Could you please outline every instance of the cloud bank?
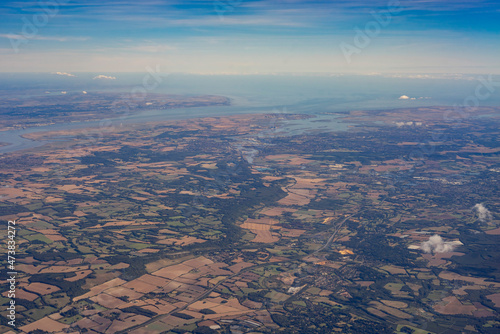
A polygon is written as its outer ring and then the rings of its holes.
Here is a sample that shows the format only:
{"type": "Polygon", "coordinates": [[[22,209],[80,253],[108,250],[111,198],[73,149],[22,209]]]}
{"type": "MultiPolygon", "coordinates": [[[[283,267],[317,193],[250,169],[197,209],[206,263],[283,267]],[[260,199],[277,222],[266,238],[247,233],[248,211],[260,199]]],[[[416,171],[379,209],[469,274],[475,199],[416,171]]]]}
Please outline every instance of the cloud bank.
{"type": "MultiPolygon", "coordinates": [[[[406,95],[403,95],[398,98],[400,100],[415,100],[418,98],[414,97],[410,97],[406,95]]],[[[418,97],[419,101],[421,99],[430,99],[430,97],[418,97]]]]}
{"type": "Polygon", "coordinates": [[[93,78],[94,80],[99,79],[116,80],[116,77],[103,75],[102,74],[97,76],[96,76],[93,78]]]}
{"type": "Polygon", "coordinates": [[[71,77],[75,77],[76,76],[70,73],[64,72],[55,72],[56,75],[65,76],[71,77]]]}

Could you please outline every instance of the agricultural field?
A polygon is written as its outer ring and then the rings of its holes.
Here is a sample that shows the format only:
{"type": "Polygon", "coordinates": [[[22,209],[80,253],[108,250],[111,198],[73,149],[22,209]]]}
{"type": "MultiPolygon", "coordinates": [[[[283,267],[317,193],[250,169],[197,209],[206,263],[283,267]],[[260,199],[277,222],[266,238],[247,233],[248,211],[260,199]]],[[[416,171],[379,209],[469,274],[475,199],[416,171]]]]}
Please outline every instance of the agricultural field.
{"type": "MultiPolygon", "coordinates": [[[[36,138],[57,139],[35,150],[1,155],[0,220],[16,220],[17,320],[17,333],[46,332],[160,334],[173,333],[498,333],[500,305],[500,234],[499,159],[500,109],[478,107],[477,116],[452,125],[443,121],[444,107],[396,110],[356,111],[345,114],[341,121],[351,124],[349,130],[294,134],[270,133],[270,124],[286,129],[288,122],[310,119],[311,115],[271,114],[212,117],[136,125],[99,134],[102,139],[87,146],[80,143],[95,129],[67,132],[36,133],[36,138]]],[[[6,313],[8,285],[2,282],[0,332],[8,332],[6,313]]],[[[1,260],[7,258],[4,246],[1,260]]]]}

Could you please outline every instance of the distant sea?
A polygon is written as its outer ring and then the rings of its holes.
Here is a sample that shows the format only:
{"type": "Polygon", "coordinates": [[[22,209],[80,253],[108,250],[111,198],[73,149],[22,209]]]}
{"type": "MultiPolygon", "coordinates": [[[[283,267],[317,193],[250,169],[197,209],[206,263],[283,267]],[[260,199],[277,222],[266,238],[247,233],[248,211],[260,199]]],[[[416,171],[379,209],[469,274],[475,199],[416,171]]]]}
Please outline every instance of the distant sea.
{"type": "MultiPolygon", "coordinates": [[[[232,106],[153,110],[109,120],[124,126],[131,123],[136,123],[202,117],[257,113],[297,113],[317,115],[323,119],[330,117],[329,122],[303,122],[302,129],[321,127],[325,130],[338,130],[344,127],[334,119],[352,110],[369,110],[418,107],[425,106],[445,106],[462,105],[477,96],[476,92],[481,85],[481,78],[487,80],[487,75],[446,76],[434,75],[410,75],[396,76],[362,75],[210,75],[163,74],[158,87],[147,92],[156,93],[191,95],[209,94],[230,97],[232,106]],[[408,99],[399,99],[406,95],[408,99]]],[[[51,94],[91,92],[119,92],[125,94],[142,90],[146,73],[105,73],[117,79],[93,79],[98,73],[75,73],[75,77],[62,76],[53,74],[0,73],[0,97],[7,95],[27,98],[35,94],[51,94]]],[[[0,131],[0,142],[11,144],[0,148],[0,154],[40,146],[44,142],[36,142],[25,139],[19,136],[32,132],[49,131],[99,126],[100,120],[89,122],[77,122],[16,130],[0,131]]],[[[500,106],[500,87],[496,86],[489,97],[477,99],[480,106],[500,106]]],[[[483,87],[479,92],[483,94],[489,92],[483,87]]],[[[493,82],[500,82],[500,78],[494,77],[493,82]]]]}

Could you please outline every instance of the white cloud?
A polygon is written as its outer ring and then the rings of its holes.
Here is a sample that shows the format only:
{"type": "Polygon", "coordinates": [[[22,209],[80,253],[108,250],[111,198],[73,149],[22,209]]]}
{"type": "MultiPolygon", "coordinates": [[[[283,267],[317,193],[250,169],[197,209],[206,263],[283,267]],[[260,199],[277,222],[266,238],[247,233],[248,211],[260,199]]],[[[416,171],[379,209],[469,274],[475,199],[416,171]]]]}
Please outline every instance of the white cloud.
{"type": "Polygon", "coordinates": [[[416,100],[416,98],[414,97],[410,97],[406,95],[403,95],[399,97],[399,100],[416,100]]]}
{"type": "Polygon", "coordinates": [[[112,80],[116,80],[116,77],[103,75],[102,74],[97,76],[96,76],[93,78],[94,80],[99,79],[105,79],[112,80]]]}
{"type": "Polygon", "coordinates": [[[71,74],[72,73],[62,72],[55,72],[54,74],[62,76],[75,77],[75,75],[71,74]]]}
{"type": "Polygon", "coordinates": [[[477,203],[473,208],[477,215],[479,220],[482,222],[486,222],[492,219],[492,215],[490,211],[481,203],[477,203]]]}
{"type": "Polygon", "coordinates": [[[61,91],[61,94],[67,94],[67,92],[65,91],[61,91]]]}
{"type": "Polygon", "coordinates": [[[82,91],[83,94],[87,94],[87,91],[82,91]]]}
{"type": "Polygon", "coordinates": [[[456,246],[462,244],[458,242],[444,242],[441,236],[440,236],[436,234],[432,236],[431,236],[428,241],[423,242],[420,247],[420,249],[426,253],[441,253],[452,252],[455,248],[456,246]]]}

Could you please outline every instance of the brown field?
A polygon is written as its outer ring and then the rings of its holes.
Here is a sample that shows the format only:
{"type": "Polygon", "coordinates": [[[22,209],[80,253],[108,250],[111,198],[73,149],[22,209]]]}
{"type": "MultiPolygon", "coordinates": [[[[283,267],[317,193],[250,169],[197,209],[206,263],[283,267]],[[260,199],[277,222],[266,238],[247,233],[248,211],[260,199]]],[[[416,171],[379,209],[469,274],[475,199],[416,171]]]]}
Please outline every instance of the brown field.
{"type": "Polygon", "coordinates": [[[148,293],[158,289],[158,286],[144,282],[138,279],[129,282],[123,285],[123,287],[128,288],[141,293],[148,293]]]}
{"type": "Polygon", "coordinates": [[[28,274],[35,274],[39,272],[41,270],[47,267],[39,265],[35,265],[37,266],[26,264],[17,264],[17,270],[20,271],[24,272],[28,274]]]}
{"type": "Polygon", "coordinates": [[[119,278],[115,278],[111,280],[99,285],[92,287],[90,291],[82,295],[78,296],[73,299],[74,302],[84,299],[100,294],[100,293],[109,288],[121,285],[127,282],[119,278]]]}
{"type": "Polygon", "coordinates": [[[158,231],[159,233],[166,234],[179,234],[179,232],[174,231],[167,229],[162,229],[158,231]]]}
{"type": "Polygon", "coordinates": [[[248,308],[253,309],[260,309],[262,307],[262,303],[258,302],[255,302],[247,299],[243,303],[242,301],[242,305],[248,308]]]}
{"type": "Polygon", "coordinates": [[[255,219],[249,218],[245,220],[244,225],[245,223],[254,224],[261,224],[270,225],[274,225],[279,223],[279,221],[275,219],[269,218],[265,217],[267,218],[263,218],[255,219]]]}
{"type": "Polygon", "coordinates": [[[179,287],[183,286],[183,284],[179,282],[175,281],[170,281],[168,284],[163,287],[162,287],[161,291],[167,293],[169,293],[179,288],[179,287]]]}
{"type": "Polygon", "coordinates": [[[28,333],[32,332],[36,330],[40,330],[50,332],[62,332],[66,329],[70,327],[69,325],[66,325],[51,319],[47,317],[44,317],[44,318],[24,326],[20,327],[20,329],[24,332],[28,333]]]}
{"type": "Polygon", "coordinates": [[[21,189],[15,188],[2,188],[4,187],[0,188],[0,196],[5,196],[12,199],[13,198],[22,197],[24,198],[28,196],[32,193],[21,189]]]}
{"type": "Polygon", "coordinates": [[[193,268],[182,264],[179,264],[167,267],[166,267],[157,271],[153,272],[152,275],[159,276],[170,279],[173,279],[186,273],[192,270],[193,268]]]}
{"type": "Polygon", "coordinates": [[[78,271],[82,271],[88,269],[88,266],[80,266],[76,267],[66,266],[50,266],[40,271],[40,273],[66,273],[78,271]]]}
{"type": "Polygon", "coordinates": [[[133,326],[139,324],[143,323],[149,320],[151,318],[141,315],[133,315],[120,320],[114,320],[113,322],[106,331],[108,333],[115,333],[123,330],[133,326]]]}
{"type": "Polygon", "coordinates": [[[216,276],[223,275],[230,275],[233,273],[229,271],[221,268],[227,267],[227,264],[223,263],[214,263],[200,268],[200,275],[202,275],[207,274],[216,276]]]}
{"type": "Polygon", "coordinates": [[[51,203],[58,202],[64,200],[63,198],[59,197],[58,197],[49,196],[45,198],[45,202],[47,203],[51,203]]]}
{"type": "Polygon", "coordinates": [[[253,230],[270,230],[271,226],[266,224],[248,223],[246,222],[239,226],[241,227],[241,228],[253,230]]]}
{"type": "Polygon", "coordinates": [[[71,282],[79,280],[86,277],[87,276],[89,275],[94,271],[90,270],[83,270],[85,271],[81,271],[75,272],[76,276],[68,278],[63,279],[71,282]]]}
{"type": "Polygon", "coordinates": [[[467,285],[453,290],[453,294],[461,296],[464,296],[468,294],[469,293],[465,290],[480,290],[484,289],[484,286],[476,285],[467,285]]]}
{"type": "Polygon", "coordinates": [[[282,273],[278,275],[278,279],[282,281],[285,285],[292,285],[295,279],[295,275],[294,277],[291,273],[282,273]]]}
{"type": "Polygon", "coordinates": [[[279,216],[283,215],[284,212],[290,212],[292,213],[298,210],[295,209],[282,207],[275,207],[273,208],[269,208],[263,209],[260,213],[264,215],[271,216],[279,216]]]}
{"type": "Polygon", "coordinates": [[[206,240],[198,238],[189,236],[185,236],[181,238],[170,238],[161,240],[156,243],[168,245],[173,245],[184,246],[196,243],[201,243],[206,242],[206,240]]]}
{"type": "Polygon", "coordinates": [[[76,190],[80,188],[79,186],[73,184],[73,185],[68,184],[68,185],[57,186],[57,188],[63,191],[70,192],[76,190]]]}
{"type": "Polygon", "coordinates": [[[215,307],[220,305],[221,304],[211,301],[209,301],[213,299],[211,298],[207,298],[206,300],[202,301],[197,301],[193,303],[189,306],[189,309],[193,310],[198,311],[202,309],[207,308],[211,309],[215,307]]]}
{"type": "Polygon", "coordinates": [[[492,301],[495,305],[495,307],[500,307],[500,293],[496,293],[496,294],[487,295],[486,297],[492,301]]]}
{"type": "Polygon", "coordinates": [[[36,293],[40,295],[46,295],[60,290],[60,288],[56,286],[51,285],[37,282],[33,283],[32,283],[25,287],[24,288],[29,291],[36,293]]]}
{"type": "Polygon", "coordinates": [[[113,296],[109,295],[105,293],[102,293],[90,298],[89,299],[98,304],[107,308],[118,308],[124,304],[125,304],[125,302],[113,296]]]}
{"type": "Polygon", "coordinates": [[[448,252],[444,253],[426,254],[421,255],[423,258],[429,261],[427,267],[434,266],[438,266],[446,264],[449,261],[447,261],[443,259],[450,258],[453,256],[463,256],[464,254],[465,253],[455,252],[448,252]]]}
{"type": "Polygon", "coordinates": [[[148,305],[142,307],[145,309],[155,312],[159,314],[165,314],[170,312],[176,308],[172,305],[165,301],[158,299],[148,299],[144,301],[149,303],[148,304],[148,305]]]}
{"type": "Polygon", "coordinates": [[[333,293],[333,291],[327,290],[321,290],[319,294],[319,296],[328,296],[333,293]]]}
{"type": "MultiPolygon", "coordinates": [[[[98,228],[116,226],[122,226],[141,225],[148,225],[148,223],[142,223],[138,223],[135,221],[111,221],[104,224],[105,225],[99,224],[97,225],[89,228],[98,228]]],[[[149,223],[150,224],[155,224],[153,223],[149,223]]]]}
{"type": "Polygon", "coordinates": [[[294,158],[290,158],[288,164],[293,165],[302,165],[307,164],[312,162],[311,160],[305,159],[301,157],[292,157],[294,158]]]}
{"type": "Polygon", "coordinates": [[[487,308],[480,303],[478,302],[474,302],[473,304],[477,309],[477,311],[474,311],[473,314],[476,317],[494,317],[495,315],[493,311],[487,308]]]}
{"type": "Polygon", "coordinates": [[[282,177],[274,176],[266,176],[262,177],[263,180],[270,181],[274,181],[283,179],[282,177]]]}
{"type": "Polygon", "coordinates": [[[295,177],[293,178],[296,180],[296,184],[292,187],[294,188],[298,188],[313,189],[318,187],[323,188],[325,184],[323,184],[326,179],[316,178],[311,178],[295,177]]]}
{"type": "Polygon", "coordinates": [[[194,268],[198,268],[202,266],[207,265],[214,263],[214,262],[208,259],[203,256],[200,256],[200,257],[193,259],[185,261],[181,264],[194,268]]]}
{"type": "Polygon", "coordinates": [[[485,153],[495,153],[500,151],[500,148],[488,148],[484,146],[474,145],[469,145],[464,147],[459,151],[462,152],[466,152],[485,153]]]}
{"type": "Polygon", "coordinates": [[[115,297],[122,297],[126,296],[130,298],[132,300],[136,300],[142,297],[144,295],[141,293],[139,293],[125,287],[121,286],[116,286],[118,287],[113,287],[106,290],[103,292],[105,293],[115,297]]]}
{"type": "Polygon", "coordinates": [[[127,268],[131,265],[130,264],[121,262],[119,263],[109,267],[111,269],[118,270],[127,268]]]}
{"type": "Polygon", "coordinates": [[[208,308],[216,312],[218,314],[208,315],[204,317],[207,319],[213,319],[220,318],[221,316],[241,314],[248,313],[250,309],[240,304],[236,298],[232,298],[227,300],[219,297],[214,298],[208,298],[202,301],[198,301],[190,305],[188,308],[193,311],[198,311],[204,308],[208,308]],[[223,301],[227,301],[227,303],[222,304],[223,301]]]}
{"type": "Polygon", "coordinates": [[[486,234],[495,235],[500,235],[500,228],[495,228],[497,229],[494,229],[486,231],[486,234]]]}
{"type": "Polygon", "coordinates": [[[80,327],[81,328],[91,329],[99,326],[99,323],[96,322],[88,318],[84,318],[75,323],[75,325],[80,327]]]}
{"type": "MultiPolygon", "coordinates": [[[[23,300],[33,301],[39,297],[38,295],[34,294],[18,288],[16,291],[16,298],[25,299],[23,300]]],[[[8,295],[8,291],[6,291],[2,293],[2,296],[7,297],[8,295]]]]}
{"type": "Polygon", "coordinates": [[[395,266],[382,266],[384,267],[379,268],[388,271],[391,275],[400,274],[407,275],[406,271],[404,268],[395,266]]]}
{"type": "Polygon", "coordinates": [[[171,281],[160,277],[147,274],[144,275],[136,279],[138,280],[158,287],[161,287],[166,285],[171,281]]]}
{"type": "Polygon", "coordinates": [[[463,305],[454,295],[449,297],[443,298],[442,302],[434,306],[434,310],[442,314],[454,315],[455,314],[462,314],[473,315],[473,312],[477,310],[473,305],[463,305]]]}
{"type": "Polygon", "coordinates": [[[270,230],[273,225],[267,224],[263,224],[259,222],[268,222],[277,223],[277,221],[269,218],[265,218],[263,219],[247,219],[240,227],[245,229],[249,229],[253,233],[256,235],[252,242],[266,243],[270,243],[278,241],[279,237],[275,235],[275,233],[270,230]]]}
{"type": "Polygon", "coordinates": [[[272,232],[269,230],[252,230],[252,233],[255,233],[256,235],[254,239],[250,241],[252,242],[265,243],[271,243],[279,241],[279,237],[272,235],[272,232]]]}
{"type": "Polygon", "coordinates": [[[86,215],[87,215],[87,214],[80,210],[77,210],[72,213],[77,217],[82,217],[86,215]]]}
{"type": "Polygon", "coordinates": [[[297,185],[295,184],[287,189],[289,193],[291,193],[302,196],[310,197],[314,197],[317,192],[316,190],[305,189],[303,188],[297,187],[297,185]]]}
{"type": "Polygon", "coordinates": [[[377,316],[382,318],[386,318],[387,316],[388,315],[383,312],[377,309],[370,307],[368,307],[367,310],[368,312],[373,314],[377,316]]]}
{"type": "Polygon", "coordinates": [[[440,257],[436,257],[437,254],[423,254],[422,257],[428,261],[427,266],[430,267],[438,267],[446,264],[449,261],[444,260],[441,258],[440,257]]]}
{"type": "Polygon", "coordinates": [[[83,261],[83,259],[81,258],[74,258],[76,259],[72,259],[67,261],[60,261],[63,262],[68,265],[77,265],[82,263],[83,261]]]}
{"type": "Polygon", "coordinates": [[[53,241],[67,241],[67,239],[61,235],[57,231],[53,230],[40,230],[38,231],[44,235],[44,236],[53,241]]]}
{"type": "Polygon", "coordinates": [[[487,282],[485,278],[477,278],[465,276],[462,276],[458,274],[450,272],[446,272],[444,271],[439,274],[439,277],[448,280],[458,280],[475,283],[476,284],[485,286],[489,286],[500,287],[500,283],[494,282],[487,282]]]}
{"type": "Polygon", "coordinates": [[[410,319],[414,317],[406,313],[396,309],[382,304],[378,302],[372,302],[371,304],[375,306],[378,309],[389,314],[402,319],[410,319]]]}
{"type": "Polygon", "coordinates": [[[293,229],[281,228],[279,232],[283,235],[281,236],[295,238],[300,236],[307,231],[299,229],[293,229]]]}
{"type": "Polygon", "coordinates": [[[175,261],[170,259],[162,259],[146,264],[146,268],[147,272],[152,273],[150,272],[156,271],[167,266],[168,266],[179,263],[179,261],[175,261]]]}
{"type": "Polygon", "coordinates": [[[408,306],[408,304],[404,302],[388,300],[381,300],[382,303],[390,307],[401,309],[402,308],[407,308],[408,306]]]}
{"type": "Polygon", "coordinates": [[[243,269],[254,265],[251,263],[243,262],[239,262],[239,263],[229,266],[228,269],[235,273],[238,273],[243,269]]]}
{"type": "Polygon", "coordinates": [[[73,226],[79,223],[79,220],[71,220],[69,221],[59,225],[61,227],[73,226]]]}
{"type": "Polygon", "coordinates": [[[288,195],[284,198],[278,201],[279,204],[284,205],[290,206],[293,205],[303,206],[309,204],[310,200],[310,199],[302,195],[299,195],[294,193],[288,192],[288,195]]]}

